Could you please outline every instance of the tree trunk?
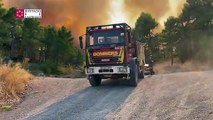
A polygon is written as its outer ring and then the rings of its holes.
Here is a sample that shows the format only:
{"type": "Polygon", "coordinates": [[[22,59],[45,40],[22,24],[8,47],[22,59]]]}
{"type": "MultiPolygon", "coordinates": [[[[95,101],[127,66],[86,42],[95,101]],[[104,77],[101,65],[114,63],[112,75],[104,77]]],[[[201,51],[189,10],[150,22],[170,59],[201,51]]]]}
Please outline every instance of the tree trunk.
{"type": "Polygon", "coordinates": [[[174,60],[173,55],[173,48],[172,46],[171,53],[171,66],[173,66],[173,60],[174,62],[173,58],[174,60]]]}

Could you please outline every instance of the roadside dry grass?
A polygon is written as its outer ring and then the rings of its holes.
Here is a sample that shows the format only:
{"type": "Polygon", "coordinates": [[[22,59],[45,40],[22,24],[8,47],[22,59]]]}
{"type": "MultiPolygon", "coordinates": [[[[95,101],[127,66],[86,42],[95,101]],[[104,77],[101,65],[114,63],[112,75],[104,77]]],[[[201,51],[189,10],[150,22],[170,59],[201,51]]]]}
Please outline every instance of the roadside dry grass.
{"type": "Polygon", "coordinates": [[[12,67],[5,65],[0,65],[0,106],[5,105],[13,105],[18,103],[21,101],[21,97],[23,96],[25,91],[27,88],[28,83],[33,77],[29,72],[22,68],[20,64],[16,64],[16,65],[12,67]]]}
{"type": "Polygon", "coordinates": [[[165,61],[167,62],[162,62],[155,65],[154,68],[155,72],[158,74],[164,74],[169,73],[182,72],[197,71],[204,71],[213,69],[213,62],[209,61],[210,62],[205,62],[201,63],[203,62],[193,61],[188,61],[184,63],[183,64],[178,61],[176,61],[173,65],[172,67],[170,61],[165,61]]]}

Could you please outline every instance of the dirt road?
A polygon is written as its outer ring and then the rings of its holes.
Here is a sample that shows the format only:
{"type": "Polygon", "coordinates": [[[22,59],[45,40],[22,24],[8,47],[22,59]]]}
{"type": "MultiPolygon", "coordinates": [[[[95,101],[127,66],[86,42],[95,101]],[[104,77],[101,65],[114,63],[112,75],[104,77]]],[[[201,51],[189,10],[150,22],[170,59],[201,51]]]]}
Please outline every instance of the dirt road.
{"type": "Polygon", "coordinates": [[[128,119],[135,120],[168,120],[172,119],[179,120],[190,120],[194,119],[211,120],[213,119],[213,71],[207,72],[195,72],[177,73],[160,75],[154,76],[150,78],[147,78],[143,81],[139,85],[128,98],[123,105],[118,108],[115,112],[107,116],[108,119],[119,119],[124,120],[128,119]]]}
{"type": "Polygon", "coordinates": [[[98,120],[102,119],[108,114],[117,109],[125,100],[131,93],[134,88],[133,87],[121,86],[107,86],[110,85],[108,80],[107,82],[103,83],[103,86],[95,88],[89,87],[81,91],[74,94],[74,95],[70,96],[62,101],[59,102],[53,105],[46,109],[46,111],[38,115],[28,118],[30,120],[42,120],[47,119],[51,120],[55,119],[72,120],[98,120]]]}
{"type": "MultiPolygon", "coordinates": [[[[23,116],[17,118],[22,119],[36,120],[51,119],[84,120],[115,119],[128,120],[126,119],[139,120],[143,119],[146,120],[179,119],[185,120],[186,119],[198,119],[213,120],[213,71],[207,71],[205,72],[190,72],[182,73],[164,74],[147,77],[139,83],[138,87],[134,88],[132,87],[128,87],[126,81],[116,80],[110,80],[104,81],[100,87],[94,88],[90,87],[86,79],[68,80],[74,84],[70,87],[75,87],[75,89],[70,89],[70,91],[76,91],[59,101],[52,102],[53,104],[47,108],[43,107],[39,109],[37,107],[33,108],[28,108],[28,115],[23,116]],[[33,112],[29,112],[30,111],[35,111],[33,112]]],[[[62,90],[67,88],[68,82],[65,88],[59,88],[62,90]]],[[[56,90],[60,89],[53,89],[56,90]]]]}

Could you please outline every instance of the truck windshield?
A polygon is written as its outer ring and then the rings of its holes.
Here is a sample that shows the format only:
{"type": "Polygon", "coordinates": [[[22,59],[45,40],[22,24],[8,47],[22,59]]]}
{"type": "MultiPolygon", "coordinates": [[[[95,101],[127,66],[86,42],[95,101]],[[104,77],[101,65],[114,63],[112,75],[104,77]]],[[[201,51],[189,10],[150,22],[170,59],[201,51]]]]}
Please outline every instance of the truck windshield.
{"type": "Polygon", "coordinates": [[[90,34],[87,41],[88,43],[87,45],[91,46],[96,45],[102,45],[111,44],[124,43],[124,32],[123,32],[120,30],[107,30],[105,31],[97,31],[90,33],[90,34]]]}

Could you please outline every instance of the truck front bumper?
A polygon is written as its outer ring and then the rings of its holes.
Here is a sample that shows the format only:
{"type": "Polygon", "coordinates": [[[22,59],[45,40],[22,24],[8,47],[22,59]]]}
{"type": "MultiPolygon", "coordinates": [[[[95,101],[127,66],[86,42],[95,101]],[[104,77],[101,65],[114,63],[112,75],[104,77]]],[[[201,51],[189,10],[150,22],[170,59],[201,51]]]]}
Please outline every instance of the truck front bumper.
{"type": "Polygon", "coordinates": [[[130,68],[127,66],[99,66],[97,67],[89,67],[85,68],[85,72],[87,75],[100,74],[104,74],[102,75],[109,74],[129,74],[130,72],[130,68]]]}

